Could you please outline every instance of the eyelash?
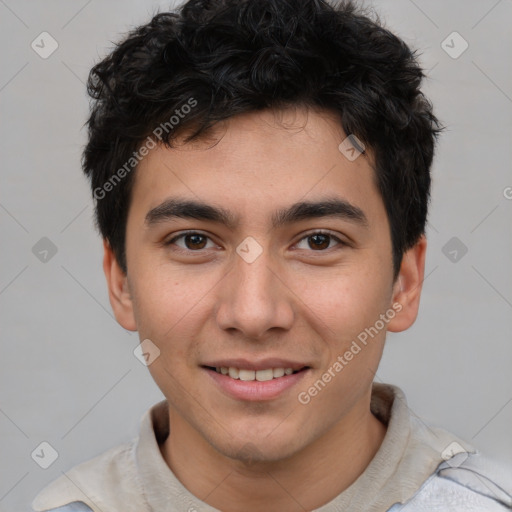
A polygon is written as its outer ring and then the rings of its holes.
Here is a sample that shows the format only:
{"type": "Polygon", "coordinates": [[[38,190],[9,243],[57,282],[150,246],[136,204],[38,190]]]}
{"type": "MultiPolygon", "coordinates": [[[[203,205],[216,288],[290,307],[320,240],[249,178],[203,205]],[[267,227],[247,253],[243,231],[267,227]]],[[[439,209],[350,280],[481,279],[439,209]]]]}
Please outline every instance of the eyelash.
{"type": "MultiPolygon", "coordinates": [[[[317,230],[307,234],[300,239],[297,243],[299,243],[306,239],[311,237],[315,235],[325,235],[338,242],[338,245],[343,246],[348,246],[348,243],[344,242],[338,237],[332,234],[331,232],[323,230],[317,230]]],[[[173,244],[178,240],[187,236],[192,235],[199,235],[206,238],[212,240],[209,236],[197,231],[185,231],[165,242],[164,243],[165,246],[169,246],[173,244]]],[[[206,249],[192,250],[179,247],[175,251],[189,253],[201,253],[206,249]]],[[[324,249],[315,251],[310,249],[308,252],[326,252],[333,248],[324,249]]]]}

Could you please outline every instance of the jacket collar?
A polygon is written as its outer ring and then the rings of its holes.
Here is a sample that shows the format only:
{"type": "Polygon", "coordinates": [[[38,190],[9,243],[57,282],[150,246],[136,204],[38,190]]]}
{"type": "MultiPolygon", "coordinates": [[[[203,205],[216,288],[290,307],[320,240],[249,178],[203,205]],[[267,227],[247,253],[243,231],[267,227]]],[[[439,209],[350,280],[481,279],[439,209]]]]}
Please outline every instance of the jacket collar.
{"type": "MultiPolygon", "coordinates": [[[[179,512],[193,510],[200,512],[220,512],[196,497],[185,488],[167,465],[160,450],[160,446],[169,434],[169,414],[167,401],[163,400],[146,411],[141,420],[139,437],[128,443],[113,448],[102,454],[71,469],[40,492],[31,505],[35,511],[40,512],[76,501],[82,501],[95,512],[122,510],[126,512],[179,512]]],[[[458,443],[468,452],[475,452],[471,446],[444,430],[428,426],[411,411],[401,390],[396,386],[374,383],[372,392],[371,409],[374,415],[387,425],[386,435],[377,453],[365,470],[353,484],[334,499],[312,512],[340,512],[349,510],[371,512],[383,512],[395,504],[403,504],[411,498],[444,461],[443,454],[452,443],[458,443]]]]}

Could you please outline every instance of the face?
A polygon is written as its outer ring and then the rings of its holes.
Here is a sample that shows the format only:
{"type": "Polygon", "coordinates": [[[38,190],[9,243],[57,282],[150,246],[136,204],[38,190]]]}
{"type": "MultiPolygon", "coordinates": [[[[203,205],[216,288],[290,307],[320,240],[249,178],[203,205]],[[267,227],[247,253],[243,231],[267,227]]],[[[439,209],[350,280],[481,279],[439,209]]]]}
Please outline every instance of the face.
{"type": "Polygon", "coordinates": [[[149,339],[160,352],[148,369],[170,404],[171,425],[182,425],[225,456],[243,459],[249,445],[264,460],[278,460],[297,453],[368,406],[369,391],[382,353],[386,330],[403,330],[415,320],[423,262],[423,242],[406,256],[399,279],[393,280],[392,253],[389,223],[372,167],[371,151],[351,161],[337,148],[346,137],[337,119],[325,112],[297,110],[280,112],[279,117],[269,111],[233,117],[215,129],[216,139],[170,149],[158,146],[138,165],[126,229],[127,276],[123,275],[107,246],[105,264],[111,300],[118,321],[126,328],[139,331],[141,341],[149,339]]]}

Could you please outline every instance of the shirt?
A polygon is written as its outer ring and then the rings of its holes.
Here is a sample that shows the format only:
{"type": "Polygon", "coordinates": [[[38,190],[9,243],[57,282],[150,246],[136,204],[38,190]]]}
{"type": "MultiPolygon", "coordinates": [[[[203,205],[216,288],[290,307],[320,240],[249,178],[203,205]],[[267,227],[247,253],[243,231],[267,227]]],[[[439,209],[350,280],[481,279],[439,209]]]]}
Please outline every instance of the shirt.
{"type": "MultiPolygon", "coordinates": [[[[500,512],[512,509],[512,478],[510,470],[484,458],[470,445],[445,430],[428,425],[410,411],[403,392],[397,386],[373,383],[370,411],[387,426],[387,432],[377,453],[356,481],[331,501],[312,512],[427,512],[479,511],[500,512]]],[[[33,510],[37,512],[156,512],[220,512],[189,492],[176,477],[165,461],[159,447],[169,435],[168,403],[165,399],[147,410],[140,422],[139,436],[73,468],[43,489],[32,502],[33,510]]]]}

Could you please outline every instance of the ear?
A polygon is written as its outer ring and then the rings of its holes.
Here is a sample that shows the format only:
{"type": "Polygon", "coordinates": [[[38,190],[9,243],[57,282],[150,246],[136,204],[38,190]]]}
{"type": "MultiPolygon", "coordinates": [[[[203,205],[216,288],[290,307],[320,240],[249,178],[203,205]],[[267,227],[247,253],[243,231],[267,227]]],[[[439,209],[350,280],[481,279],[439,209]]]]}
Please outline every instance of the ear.
{"type": "Polygon", "coordinates": [[[109,297],[112,308],[117,321],[124,328],[131,331],[137,330],[133,308],[133,304],[129,290],[127,277],[119,265],[112,249],[106,239],[103,243],[104,247],[103,269],[105,274],[109,293],[109,297]]]}
{"type": "Polygon", "coordinates": [[[419,307],[421,293],[424,276],[425,259],[427,243],[425,236],[423,234],[418,242],[410,249],[404,253],[399,274],[393,286],[393,299],[392,304],[399,303],[402,309],[396,308],[397,314],[388,324],[387,330],[393,332],[398,332],[406,330],[413,324],[416,319],[419,307]]]}

